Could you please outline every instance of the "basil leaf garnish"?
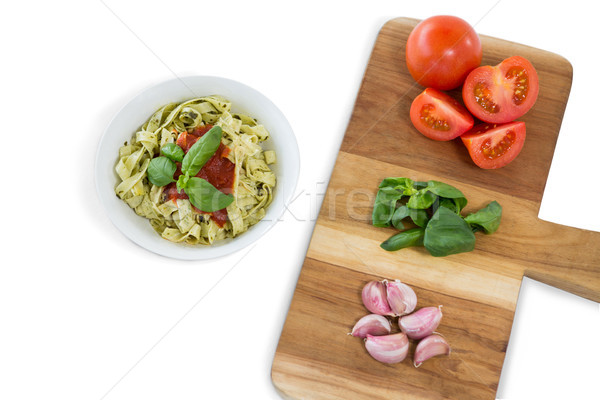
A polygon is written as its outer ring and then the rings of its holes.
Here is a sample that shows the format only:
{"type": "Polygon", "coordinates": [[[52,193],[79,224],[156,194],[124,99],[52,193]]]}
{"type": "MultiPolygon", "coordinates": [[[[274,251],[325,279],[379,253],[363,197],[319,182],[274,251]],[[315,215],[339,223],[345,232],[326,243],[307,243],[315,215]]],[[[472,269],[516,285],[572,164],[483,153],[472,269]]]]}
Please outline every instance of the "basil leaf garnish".
{"type": "Polygon", "coordinates": [[[153,184],[157,186],[164,186],[170,183],[175,181],[173,177],[177,167],[175,163],[166,157],[162,156],[154,158],[149,162],[147,173],[149,181],[153,184]]]}
{"type": "Polygon", "coordinates": [[[234,198],[231,194],[226,195],[217,189],[207,181],[201,178],[195,177],[191,177],[187,182],[184,189],[185,192],[188,196],[191,203],[197,208],[205,212],[211,212],[223,209],[233,202],[234,198]]]}
{"type": "Polygon", "coordinates": [[[161,154],[173,161],[178,162],[182,162],[183,158],[184,158],[185,154],[182,148],[174,143],[167,143],[160,150],[161,154]]]}
{"type": "Polygon", "coordinates": [[[189,149],[182,162],[182,168],[181,166],[182,173],[191,176],[195,176],[209,159],[212,157],[217,150],[221,142],[222,130],[220,126],[214,126],[194,143],[194,145],[189,149]]]}
{"type": "Polygon", "coordinates": [[[432,255],[437,257],[464,252],[473,251],[475,243],[475,236],[470,226],[462,217],[446,207],[439,207],[426,226],[423,243],[425,247],[432,255]]]}
{"type": "Polygon", "coordinates": [[[481,230],[488,234],[495,232],[498,228],[501,220],[502,212],[502,207],[495,201],[493,201],[484,208],[474,213],[469,214],[464,218],[467,223],[469,223],[474,230],[481,230]]]}

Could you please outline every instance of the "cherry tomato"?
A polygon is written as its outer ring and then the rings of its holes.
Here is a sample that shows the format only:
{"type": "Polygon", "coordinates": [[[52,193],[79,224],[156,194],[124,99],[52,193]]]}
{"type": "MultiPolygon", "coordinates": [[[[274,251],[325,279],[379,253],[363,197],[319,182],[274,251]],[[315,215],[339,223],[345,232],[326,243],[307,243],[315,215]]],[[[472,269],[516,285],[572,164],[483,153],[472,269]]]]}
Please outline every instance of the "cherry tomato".
{"type": "Polygon", "coordinates": [[[539,89],[538,75],[532,64],[524,58],[519,56],[514,56],[506,59],[496,66],[482,66],[472,71],[466,79],[462,92],[464,103],[472,114],[483,121],[494,123],[505,123],[520,117],[530,110],[536,101],[539,89]]]}
{"type": "Polygon", "coordinates": [[[411,106],[410,113],[411,120],[416,129],[428,138],[439,141],[446,141],[451,140],[463,134],[473,127],[474,121],[472,117],[466,109],[455,99],[444,93],[432,88],[427,88],[415,98],[411,106]]]}
{"type": "Polygon", "coordinates": [[[496,169],[506,165],[515,159],[522,149],[526,135],[525,123],[521,121],[515,121],[503,124],[498,124],[484,123],[476,125],[468,132],[460,137],[467,148],[470,155],[475,164],[481,168],[488,169],[496,169]]]}
{"type": "Polygon", "coordinates": [[[463,83],[469,72],[480,65],[482,57],[482,47],[479,37],[473,28],[465,21],[458,17],[441,15],[428,18],[420,22],[409,35],[406,45],[406,60],[408,69],[413,78],[422,86],[435,88],[441,90],[448,90],[456,88],[463,83]]]}

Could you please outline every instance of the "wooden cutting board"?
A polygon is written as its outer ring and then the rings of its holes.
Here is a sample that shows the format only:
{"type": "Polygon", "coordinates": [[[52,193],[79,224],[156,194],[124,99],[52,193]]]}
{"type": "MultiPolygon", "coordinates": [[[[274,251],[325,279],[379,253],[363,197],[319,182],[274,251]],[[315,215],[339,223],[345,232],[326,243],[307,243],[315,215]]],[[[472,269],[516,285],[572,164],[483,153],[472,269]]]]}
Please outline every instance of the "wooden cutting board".
{"type": "Polygon", "coordinates": [[[415,83],[407,70],[404,59],[406,39],[418,20],[399,18],[387,22],[378,35],[330,181],[276,351],[272,368],[272,380],[283,397],[295,399],[494,399],[507,346],[522,277],[527,276],[600,302],[600,233],[566,227],[539,220],[537,216],[572,80],[572,68],[569,62],[556,54],[482,35],[483,64],[494,65],[513,54],[528,58],[538,71],[540,84],[539,98],[533,109],[520,120],[526,121],[527,137],[522,153],[509,165],[498,170],[481,170],[473,164],[460,140],[436,143],[421,135],[412,126],[409,117],[410,102],[424,89],[415,83]],[[379,184],[385,177],[408,177],[418,181],[439,180],[458,187],[469,200],[465,215],[496,199],[503,207],[502,224],[494,235],[477,234],[475,251],[441,258],[433,258],[421,247],[392,252],[383,251],[378,245],[393,234],[395,230],[373,227],[370,222],[373,200],[379,184]],[[377,362],[368,355],[361,340],[347,334],[357,320],[368,313],[361,302],[361,289],[367,281],[384,279],[401,279],[414,288],[419,300],[418,307],[443,305],[444,316],[438,329],[453,347],[451,356],[431,359],[417,369],[412,364],[414,342],[406,361],[390,366],[377,362]]]}

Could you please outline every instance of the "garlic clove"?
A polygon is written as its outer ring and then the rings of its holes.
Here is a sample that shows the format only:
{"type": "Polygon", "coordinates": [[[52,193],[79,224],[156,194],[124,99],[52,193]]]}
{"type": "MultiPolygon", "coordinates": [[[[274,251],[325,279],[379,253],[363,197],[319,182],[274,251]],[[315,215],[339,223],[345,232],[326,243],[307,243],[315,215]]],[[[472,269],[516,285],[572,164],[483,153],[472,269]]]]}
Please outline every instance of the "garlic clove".
{"type": "Polygon", "coordinates": [[[364,286],[362,292],[362,301],[366,308],[372,313],[380,315],[388,315],[392,316],[394,315],[388,303],[384,281],[371,281],[364,286]]]}
{"type": "Polygon", "coordinates": [[[374,336],[388,335],[391,331],[391,324],[389,320],[385,317],[380,315],[374,314],[370,314],[361,318],[355,325],[352,330],[351,335],[357,337],[366,338],[367,334],[374,336]]]}
{"type": "Polygon", "coordinates": [[[451,351],[450,347],[446,340],[442,336],[438,334],[433,334],[426,337],[419,341],[415,350],[414,361],[414,366],[419,367],[422,363],[431,358],[436,356],[443,355],[449,355],[451,351]]]}
{"type": "Polygon", "coordinates": [[[432,334],[439,325],[442,318],[441,306],[437,307],[428,307],[422,308],[411,314],[401,317],[398,321],[399,328],[411,339],[421,339],[432,334]]]}
{"type": "Polygon", "coordinates": [[[414,311],[417,303],[417,297],[413,289],[399,280],[396,280],[391,282],[387,282],[386,286],[387,300],[393,313],[398,316],[409,314],[414,311]]]}
{"type": "Polygon", "coordinates": [[[381,336],[374,336],[367,334],[365,341],[365,346],[368,353],[375,359],[383,363],[398,363],[404,360],[408,354],[409,346],[408,336],[401,332],[399,333],[381,336]]]}

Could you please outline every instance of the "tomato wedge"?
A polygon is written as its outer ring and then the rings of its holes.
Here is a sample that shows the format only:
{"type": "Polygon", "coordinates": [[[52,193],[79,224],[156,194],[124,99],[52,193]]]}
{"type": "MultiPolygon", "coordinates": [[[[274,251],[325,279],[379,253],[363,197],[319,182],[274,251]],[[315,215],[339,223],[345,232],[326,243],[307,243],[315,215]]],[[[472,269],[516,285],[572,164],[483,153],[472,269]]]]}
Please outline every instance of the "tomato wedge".
{"type": "Polygon", "coordinates": [[[476,125],[468,132],[461,136],[461,138],[475,164],[481,168],[488,169],[495,169],[503,167],[515,159],[522,149],[526,135],[525,123],[521,121],[514,121],[503,124],[498,124],[484,123],[476,125]]]}
{"type": "Polygon", "coordinates": [[[465,81],[462,92],[463,100],[469,111],[477,118],[483,121],[493,123],[505,123],[520,117],[530,110],[537,98],[539,89],[539,82],[536,70],[528,60],[519,56],[514,56],[506,59],[496,66],[485,66],[479,67],[470,72],[465,81]]]}
{"type": "Polygon", "coordinates": [[[463,134],[473,127],[474,121],[472,117],[463,105],[447,94],[432,88],[427,88],[413,100],[410,111],[410,117],[413,124],[418,131],[429,138],[438,141],[446,141],[451,140],[463,134]]]}

